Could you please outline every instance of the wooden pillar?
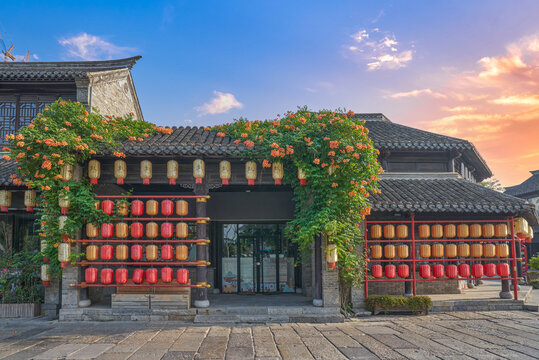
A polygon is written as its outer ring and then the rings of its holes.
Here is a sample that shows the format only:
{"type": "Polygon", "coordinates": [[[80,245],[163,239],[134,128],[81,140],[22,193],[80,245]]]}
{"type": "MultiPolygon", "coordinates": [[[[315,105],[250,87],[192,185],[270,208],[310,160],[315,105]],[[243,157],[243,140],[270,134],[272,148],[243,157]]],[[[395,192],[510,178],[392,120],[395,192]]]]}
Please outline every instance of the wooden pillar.
{"type": "MultiPolygon", "coordinates": [[[[205,286],[207,283],[207,265],[199,266],[196,269],[196,282],[200,285],[204,285],[204,287],[198,288],[193,288],[195,292],[195,297],[194,306],[198,308],[205,308],[209,307],[209,302],[207,294],[207,289],[205,286]]],[[[207,202],[206,198],[196,198],[196,217],[203,218],[207,218],[207,202]]],[[[207,234],[207,227],[208,225],[206,220],[198,220],[196,226],[196,233],[197,239],[208,239],[207,234]]],[[[196,261],[207,261],[207,243],[197,243],[196,248],[196,261]]],[[[207,188],[205,184],[195,184],[195,195],[207,195],[207,188]]]]}
{"type": "Polygon", "coordinates": [[[314,287],[313,306],[323,306],[322,287],[322,262],[321,235],[316,235],[314,243],[314,287]]]}

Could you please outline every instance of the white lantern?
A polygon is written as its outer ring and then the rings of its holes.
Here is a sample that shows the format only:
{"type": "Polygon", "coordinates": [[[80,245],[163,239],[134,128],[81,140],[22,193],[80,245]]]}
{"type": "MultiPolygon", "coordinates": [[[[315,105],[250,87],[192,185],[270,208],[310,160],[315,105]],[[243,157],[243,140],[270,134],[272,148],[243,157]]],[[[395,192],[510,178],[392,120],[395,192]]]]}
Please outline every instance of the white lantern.
{"type": "Polygon", "coordinates": [[[147,160],[143,160],[140,164],[140,175],[143,180],[143,184],[145,185],[149,185],[150,184],[150,180],[152,177],[152,164],[151,162],[147,160]]]}
{"type": "Polygon", "coordinates": [[[257,166],[256,162],[252,161],[248,161],[245,165],[245,175],[248,181],[248,185],[254,185],[257,175],[257,166]]]}
{"type": "Polygon", "coordinates": [[[26,190],[24,194],[24,203],[27,212],[33,212],[36,205],[36,191],[34,190],[26,190]]]}
{"type": "Polygon", "coordinates": [[[272,176],[276,185],[281,185],[284,174],[284,170],[283,165],[281,162],[274,162],[272,165],[272,176]]]}
{"type": "Polygon", "coordinates": [[[97,184],[101,174],[100,169],[100,162],[96,160],[90,160],[88,164],[88,174],[90,178],[90,182],[94,185],[97,184]]]}
{"type": "Polygon", "coordinates": [[[74,166],[70,164],[64,164],[61,170],[60,174],[63,182],[66,182],[72,179],[74,171],[74,166]]]}
{"type": "Polygon", "coordinates": [[[124,183],[124,179],[126,178],[127,174],[127,166],[125,161],[123,160],[115,160],[114,165],[114,175],[117,181],[118,186],[119,185],[123,185],[124,183]]]}
{"type": "Polygon", "coordinates": [[[172,185],[176,185],[176,182],[179,175],[179,166],[177,161],[173,160],[169,160],[167,163],[167,177],[169,180],[169,184],[172,185]]]}
{"type": "Polygon", "coordinates": [[[11,192],[7,190],[0,190],[0,211],[3,212],[8,212],[9,207],[11,206],[12,196],[11,192]]]}
{"type": "Polygon", "coordinates": [[[219,163],[219,174],[222,181],[222,185],[228,185],[231,177],[231,165],[229,161],[224,160],[219,163]]]}
{"type": "Polygon", "coordinates": [[[68,264],[70,260],[71,252],[71,247],[69,243],[63,242],[59,244],[58,249],[58,261],[61,262],[61,267],[63,268],[67,267],[68,264]]]}
{"type": "Polygon", "coordinates": [[[202,184],[203,180],[205,176],[205,165],[203,160],[201,159],[195,159],[193,163],[193,176],[195,179],[195,183],[198,184],[202,184]]]}

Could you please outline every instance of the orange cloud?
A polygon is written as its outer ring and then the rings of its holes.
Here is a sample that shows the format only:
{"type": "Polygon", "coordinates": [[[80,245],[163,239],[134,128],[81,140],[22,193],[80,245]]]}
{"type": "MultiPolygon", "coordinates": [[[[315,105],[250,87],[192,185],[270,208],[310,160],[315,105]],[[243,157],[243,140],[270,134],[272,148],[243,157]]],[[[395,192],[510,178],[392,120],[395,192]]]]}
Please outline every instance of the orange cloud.
{"type": "Polygon", "coordinates": [[[444,94],[432,91],[431,89],[425,88],[426,89],[421,89],[413,90],[405,92],[400,92],[389,95],[389,97],[397,99],[400,98],[413,97],[417,97],[422,95],[426,95],[431,96],[434,98],[447,98],[444,94]]]}

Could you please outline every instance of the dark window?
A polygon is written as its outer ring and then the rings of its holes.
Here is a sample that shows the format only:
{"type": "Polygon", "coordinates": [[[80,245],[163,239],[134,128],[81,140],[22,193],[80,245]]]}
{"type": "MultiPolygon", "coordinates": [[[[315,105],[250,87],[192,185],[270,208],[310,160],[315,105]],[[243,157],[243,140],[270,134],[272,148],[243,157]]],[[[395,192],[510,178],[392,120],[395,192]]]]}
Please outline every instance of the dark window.
{"type": "Polygon", "coordinates": [[[391,172],[447,172],[447,164],[444,162],[404,162],[390,161],[387,163],[388,171],[391,172]]]}

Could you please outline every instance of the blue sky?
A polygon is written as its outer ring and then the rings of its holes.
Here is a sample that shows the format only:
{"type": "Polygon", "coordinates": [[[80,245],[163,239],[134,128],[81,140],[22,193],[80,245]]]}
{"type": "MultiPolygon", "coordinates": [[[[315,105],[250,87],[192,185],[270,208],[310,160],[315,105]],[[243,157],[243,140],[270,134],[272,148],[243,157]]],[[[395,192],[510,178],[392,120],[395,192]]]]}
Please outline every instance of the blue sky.
{"type": "Polygon", "coordinates": [[[32,61],[104,59],[143,55],[132,71],[145,119],[161,125],[212,125],[243,116],[252,120],[269,118],[304,104],[313,109],[330,108],[345,108],[360,112],[383,112],[393,121],[472,140],[479,147],[498,177],[509,184],[525,178],[539,158],[539,146],[519,147],[501,154],[495,150],[500,138],[511,132],[518,133],[518,125],[527,120],[517,117],[539,107],[536,84],[521,79],[522,86],[501,75],[516,75],[510,71],[539,66],[539,48],[532,47],[539,33],[539,1],[491,1],[218,1],[70,1],[1,1],[0,6],[0,27],[6,42],[15,44],[15,53],[22,55],[29,49],[33,56],[32,61]],[[508,170],[516,155],[527,160],[516,170],[508,170]],[[525,67],[514,61],[514,67],[503,67],[517,55],[525,67]],[[508,128],[506,122],[516,122],[508,128]]]}

